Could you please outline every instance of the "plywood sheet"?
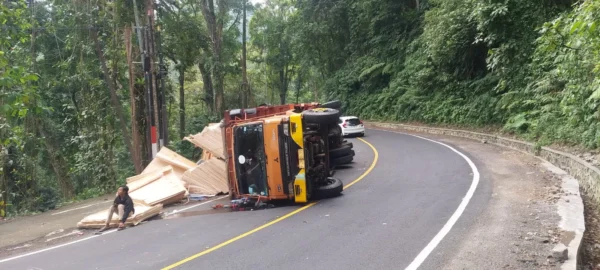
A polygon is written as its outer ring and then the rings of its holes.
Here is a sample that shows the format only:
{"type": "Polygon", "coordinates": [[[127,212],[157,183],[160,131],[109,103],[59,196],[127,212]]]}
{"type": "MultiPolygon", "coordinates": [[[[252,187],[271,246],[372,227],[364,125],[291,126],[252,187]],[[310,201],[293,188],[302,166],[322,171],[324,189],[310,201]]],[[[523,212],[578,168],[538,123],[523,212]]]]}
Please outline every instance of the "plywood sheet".
{"type": "MultiPolygon", "coordinates": [[[[125,225],[129,226],[136,225],[145,220],[159,214],[163,210],[163,205],[159,204],[151,206],[139,201],[134,201],[135,214],[127,219],[125,225]]],[[[106,219],[108,214],[109,209],[107,209],[90,215],[81,220],[77,225],[78,228],[99,228],[103,227],[106,223],[106,219]]],[[[114,214],[111,220],[110,227],[117,227],[119,223],[118,215],[114,214]]]]}
{"type": "Polygon", "coordinates": [[[166,166],[171,166],[173,169],[175,175],[179,178],[181,178],[184,172],[196,166],[196,163],[191,161],[171,150],[166,147],[162,147],[155,158],[151,162],[142,172],[142,174],[154,171],[160,170],[166,166]]]}
{"type": "Polygon", "coordinates": [[[189,193],[209,195],[216,195],[222,193],[227,193],[229,190],[227,180],[226,162],[217,158],[212,158],[207,161],[203,162],[194,168],[184,173],[182,179],[188,186],[189,193]]]}
{"type": "Polygon", "coordinates": [[[130,196],[134,199],[142,201],[149,205],[164,204],[180,201],[185,198],[187,190],[185,188],[180,178],[175,175],[174,169],[170,166],[166,166],[158,170],[148,173],[144,173],[134,177],[134,180],[127,184],[130,186],[130,196]]]}
{"type": "Polygon", "coordinates": [[[224,144],[221,129],[221,125],[212,123],[214,124],[209,124],[209,126],[204,128],[202,132],[195,135],[191,135],[184,138],[186,140],[190,142],[217,157],[223,159],[225,158],[224,151],[224,144]]]}
{"type": "Polygon", "coordinates": [[[126,179],[129,189],[129,193],[131,193],[138,189],[143,187],[146,185],[150,184],[159,179],[166,173],[170,170],[173,170],[173,166],[168,165],[156,170],[144,173],[131,177],[126,179]]]}

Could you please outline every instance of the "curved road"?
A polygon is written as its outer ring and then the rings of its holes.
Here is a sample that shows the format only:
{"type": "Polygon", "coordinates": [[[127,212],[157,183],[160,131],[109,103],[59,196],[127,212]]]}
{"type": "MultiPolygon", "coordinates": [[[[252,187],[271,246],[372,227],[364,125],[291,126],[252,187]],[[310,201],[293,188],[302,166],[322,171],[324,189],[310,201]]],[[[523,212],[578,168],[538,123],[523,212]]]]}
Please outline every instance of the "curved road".
{"type": "Polygon", "coordinates": [[[54,249],[0,263],[0,269],[159,269],[175,265],[177,269],[363,269],[367,268],[406,269],[424,249],[429,250],[420,256],[424,264],[416,263],[410,267],[421,265],[420,269],[441,269],[453,253],[453,242],[460,241],[489,198],[485,182],[481,182],[472,199],[462,201],[474,182],[474,174],[466,159],[446,146],[420,138],[384,131],[368,130],[365,142],[353,138],[356,155],[354,165],[337,170],[336,176],[347,185],[353,182],[340,197],[321,201],[308,207],[292,206],[249,212],[212,213],[198,209],[190,210],[189,217],[155,220],[121,232],[111,233],[54,249]],[[462,203],[468,206],[452,229],[444,227],[462,203]],[[439,245],[429,244],[438,235],[439,245]],[[450,232],[442,239],[439,232],[450,232]]]}

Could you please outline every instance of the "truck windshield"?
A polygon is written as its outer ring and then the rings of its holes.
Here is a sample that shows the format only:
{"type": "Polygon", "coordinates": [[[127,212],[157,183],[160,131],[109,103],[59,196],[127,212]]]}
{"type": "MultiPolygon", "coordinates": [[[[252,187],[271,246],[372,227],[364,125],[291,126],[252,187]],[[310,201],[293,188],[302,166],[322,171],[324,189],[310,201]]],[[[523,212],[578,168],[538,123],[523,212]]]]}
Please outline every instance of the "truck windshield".
{"type": "Polygon", "coordinates": [[[234,133],[234,148],[236,173],[240,194],[256,194],[265,196],[269,195],[266,180],[266,172],[265,155],[263,139],[263,126],[261,122],[257,124],[249,124],[235,128],[234,133]]]}

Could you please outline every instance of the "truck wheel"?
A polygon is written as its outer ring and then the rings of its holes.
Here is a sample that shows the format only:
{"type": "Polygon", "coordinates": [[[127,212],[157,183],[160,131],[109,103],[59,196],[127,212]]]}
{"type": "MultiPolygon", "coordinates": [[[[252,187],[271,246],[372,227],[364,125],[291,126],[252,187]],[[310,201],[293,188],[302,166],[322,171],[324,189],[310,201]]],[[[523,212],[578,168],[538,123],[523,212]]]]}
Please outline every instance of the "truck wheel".
{"type": "Polygon", "coordinates": [[[350,163],[353,161],[353,155],[351,154],[349,155],[348,155],[336,158],[331,159],[331,160],[330,164],[333,166],[342,165],[350,163]]]}
{"type": "Polygon", "coordinates": [[[342,145],[342,147],[347,146],[351,148],[353,148],[353,143],[351,142],[343,142],[342,145]]]}
{"type": "Polygon", "coordinates": [[[339,111],[335,109],[325,108],[316,108],[302,112],[303,117],[306,123],[323,124],[336,124],[339,118],[339,111]]]}
{"type": "Polygon", "coordinates": [[[331,163],[333,159],[341,158],[345,156],[350,156],[354,157],[355,156],[355,152],[352,148],[346,155],[337,157],[331,157],[330,155],[330,163],[331,163]]]}
{"type": "Polygon", "coordinates": [[[342,131],[340,126],[338,125],[334,125],[330,130],[328,136],[333,137],[339,137],[341,138],[342,131]]]}
{"type": "Polygon", "coordinates": [[[352,148],[346,145],[342,145],[341,147],[334,149],[330,150],[329,153],[330,158],[335,158],[345,156],[350,154],[352,150],[352,148]]]}
{"type": "Polygon", "coordinates": [[[343,138],[341,135],[341,128],[337,125],[332,125],[334,126],[330,129],[329,136],[329,145],[330,149],[342,147],[343,145],[343,138]]]}
{"type": "Polygon", "coordinates": [[[342,193],[343,189],[343,185],[342,181],[336,178],[331,177],[327,177],[327,184],[323,186],[316,186],[314,192],[315,197],[318,198],[330,198],[338,196],[342,193]]]}

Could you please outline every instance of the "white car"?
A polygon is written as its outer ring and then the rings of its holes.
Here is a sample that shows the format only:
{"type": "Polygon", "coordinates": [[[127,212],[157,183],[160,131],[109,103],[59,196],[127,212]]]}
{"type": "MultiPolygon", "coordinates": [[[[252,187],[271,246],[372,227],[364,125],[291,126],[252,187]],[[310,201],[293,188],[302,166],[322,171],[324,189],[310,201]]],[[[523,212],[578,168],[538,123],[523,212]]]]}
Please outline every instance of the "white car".
{"type": "Polygon", "coordinates": [[[339,119],[338,123],[342,131],[342,136],[353,135],[364,136],[365,132],[365,128],[362,121],[358,117],[354,116],[344,116],[339,119]]]}

